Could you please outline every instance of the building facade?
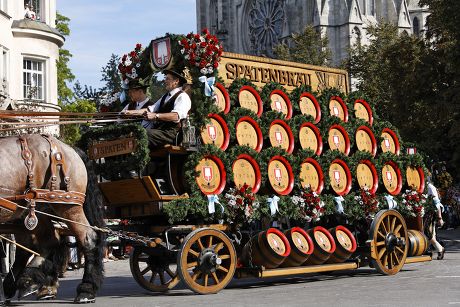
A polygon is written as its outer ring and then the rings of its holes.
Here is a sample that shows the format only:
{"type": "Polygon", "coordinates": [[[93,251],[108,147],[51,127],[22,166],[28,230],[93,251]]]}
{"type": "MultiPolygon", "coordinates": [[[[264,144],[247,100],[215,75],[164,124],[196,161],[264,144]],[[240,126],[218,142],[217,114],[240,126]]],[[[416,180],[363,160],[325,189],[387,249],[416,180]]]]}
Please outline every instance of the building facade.
{"type": "Polygon", "coordinates": [[[197,0],[196,5],[198,30],[207,28],[223,42],[225,51],[246,54],[273,57],[273,47],[289,38],[292,33],[301,33],[306,25],[312,25],[328,37],[333,57],[333,65],[337,65],[348,56],[347,49],[357,43],[364,45],[368,43],[367,28],[383,20],[397,25],[401,31],[410,34],[423,35],[427,17],[429,13],[427,8],[423,8],[418,5],[418,0],[197,0]]]}
{"type": "Polygon", "coordinates": [[[56,62],[59,56],[59,48],[64,44],[64,37],[55,29],[56,15],[56,0],[0,0],[0,109],[31,109],[39,111],[58,111],[57,76],[56,62]]]}

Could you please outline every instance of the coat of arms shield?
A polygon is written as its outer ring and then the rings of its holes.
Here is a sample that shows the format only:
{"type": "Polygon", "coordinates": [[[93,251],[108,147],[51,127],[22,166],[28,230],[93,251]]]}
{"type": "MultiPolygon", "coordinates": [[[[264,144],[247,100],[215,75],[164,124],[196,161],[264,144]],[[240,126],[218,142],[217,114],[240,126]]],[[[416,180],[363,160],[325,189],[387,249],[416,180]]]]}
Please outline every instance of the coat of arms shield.
{"type": "Polygon", "coordinates": [[[171,61],[171,42],[169,37],[163,37],[165,38],[155,39],[157,40],[152,40],[151,44],[152,44],[152,51],[151,57],[153,65],[158,69],[163,69],[167,68],[171,61]]]}

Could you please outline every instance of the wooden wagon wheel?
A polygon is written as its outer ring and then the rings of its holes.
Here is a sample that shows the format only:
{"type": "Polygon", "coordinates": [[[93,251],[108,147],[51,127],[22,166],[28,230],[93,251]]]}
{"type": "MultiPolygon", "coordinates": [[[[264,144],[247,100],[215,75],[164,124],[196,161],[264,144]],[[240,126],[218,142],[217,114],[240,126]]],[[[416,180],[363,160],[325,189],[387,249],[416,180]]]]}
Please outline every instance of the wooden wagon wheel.
{"type": "Polygon", "coordinates": [[[173,263],[166,257],[162,257],[157,254],[154,254],[151,249],[140,247],[134,247],[134,248],[130,256],[130,267],[132,275],[138,284],[145,289],[154,292],[165,292],[175,287],[179,283],[179,278],[177,275],[177,265],[173,263]]]}
{"type": "Polygon", "coordinates": [[[228,237],[223,232],[213,229],[203,228],[191,232],[184,240],[180,251],[178,255],[177,266],[178,274],[187,287],[193,291],[200,294],[207,294],[216,293],[225,288],[232,279],[236,268],[236,254],[234,246],[228,237]]]}
{"type": "Polygon", "coordinates": [[[393,275],[399,272],[406,260],[408,249],[408,237],[406,224],[404,219],[399,212],[392,210],[381,210],[375,217],[371,225],[370,231],[371,249],[371,264],[375,267],[378,272],[387,275],[393,275]]]}

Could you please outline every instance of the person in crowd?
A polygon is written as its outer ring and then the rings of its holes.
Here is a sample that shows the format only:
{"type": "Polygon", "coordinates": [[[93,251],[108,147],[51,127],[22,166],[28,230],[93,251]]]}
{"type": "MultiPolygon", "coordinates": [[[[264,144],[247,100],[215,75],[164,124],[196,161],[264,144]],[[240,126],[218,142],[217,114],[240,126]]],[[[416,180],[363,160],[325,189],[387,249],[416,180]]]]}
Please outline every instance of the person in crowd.
{"type": "MultiPolygon", "coordinates": [[[[164,70],[165,78],[164,82],[167,93],[152,105],[144,105],[138,109],[128,109],[123,112],[127,115],[142,115],[144,118],[142,125],[146,128],[149,142],[149,149],[156,149],[166,144],[174,144],[176,136],[180,128],[180,121],[186,118],[191,108],[191,100],[188,94],[181,89],[187,82],[186,78],[182,75],[172,70],[164,70]]],[[[132,94],[130,89],[128,93],[133,101],[138,101],[132,94]]]]}
{"type": "Polygon", "coordinates": [[[32,5],[28,3],[25,4],[24,14],[24,18],[30,19],[32,20],[36,20],[36,14],[32,5]]]}
{"type": "Polygon", "coordinates": [[[432,222],[430,226],[432,235],[431,234],[430,242],[435,250],[438,252],[437,259],[439,260],[443,260],[445,252],[445,248],[437,241],[436,236],[436,226],[443,227],[444,223],[442,216],[443,206],[440,200],[438,192],[436,188],[433,184],[431,180],[431,174],[429,174],[427,178],[427,188],[428,192],[427,195],[433,197],[433,202],[436,207],[436,212],[432,222]]]}

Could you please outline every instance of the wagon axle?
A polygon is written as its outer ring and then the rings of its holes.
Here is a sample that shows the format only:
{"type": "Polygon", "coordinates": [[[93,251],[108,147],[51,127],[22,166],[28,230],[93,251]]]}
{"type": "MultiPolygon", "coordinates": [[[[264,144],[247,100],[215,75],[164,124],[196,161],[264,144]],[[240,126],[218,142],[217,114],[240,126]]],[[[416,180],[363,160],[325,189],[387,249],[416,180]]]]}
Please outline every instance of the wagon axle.
{"type": "Polygon", "coordinates": [[[405,239],[401,237],[397,237],[394,233],[388,233],[385,240],[385,244],[388,251],[391,252],[395,251],[396,247],[404,248],[406,244],[405,241],[405,239]]]}
{"type": "Polygon", "coordinates": [[[200,254],[198,260],[198,265],[196,269],[199,270],[205,274],[209,274],[215,272],[216,272],[217,268],[221,263],[222,265],[222,259],[215,253],[213,248],[205,248],[200,254]]]}

